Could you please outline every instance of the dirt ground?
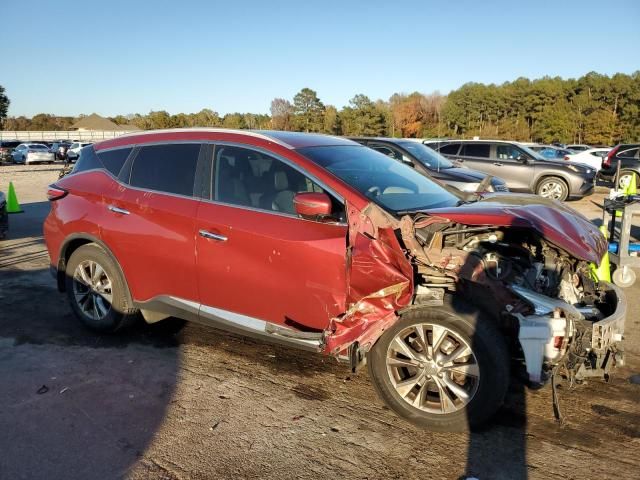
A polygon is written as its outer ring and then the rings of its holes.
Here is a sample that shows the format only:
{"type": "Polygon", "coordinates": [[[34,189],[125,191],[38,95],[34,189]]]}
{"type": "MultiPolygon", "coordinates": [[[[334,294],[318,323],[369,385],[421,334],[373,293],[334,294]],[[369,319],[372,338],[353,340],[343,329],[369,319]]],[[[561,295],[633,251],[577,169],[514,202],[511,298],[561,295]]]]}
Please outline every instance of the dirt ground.
{"type": "MultiPolygon", "coordinates": [[[[415,428],[390,412],[376,396],[364,371],[354,375],[332,359],[257,342],[196,325],[174,321],[139,327],[122,336],[99,336],[82,328],[73,316],[64,296],[58,293],[48,270],[48,258],[42,239],[41,224],[48,210],[44,188],[57,178],[59,166],[0,166],[0,190],[6,191],[11,179],[26,213],[11,216],[10,238],[0,243],[0,479],[221,478],[389,478],[454,479],[474,476],[483,479],[612,478],[639,478],[640,457],[640,282],[626,291],[630,305],[626,336],[626,364],[608,384],[598,380],[559,393],[567,425],[560,427],[553,419],[550,388],[531,392],[514,379],[506,403],[491,426],[474,434],[437,434],[415,428]]],[[[596,221],[604,189],[572,205],[596,221]]]]}

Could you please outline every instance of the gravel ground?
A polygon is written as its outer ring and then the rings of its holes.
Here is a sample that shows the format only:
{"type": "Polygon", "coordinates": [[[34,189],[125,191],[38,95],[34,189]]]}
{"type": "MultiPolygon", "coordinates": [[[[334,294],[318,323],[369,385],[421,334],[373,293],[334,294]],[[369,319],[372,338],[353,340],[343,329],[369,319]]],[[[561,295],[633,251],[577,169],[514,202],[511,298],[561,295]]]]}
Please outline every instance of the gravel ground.
{"type": "MultiPolygon", "coordinates": [[[[609,384],[596,380],[560,394],[567,425],[561,427],[553,420],[550,390],[528,391],[514,378],[506,404],[499,412],[492,426],[473,434],[437,434],[416,429],[390,412],[376,397],[365,372],[354,375],[332,359],[257,342],[196,325],[175,321],[137,328],[123,336],[99,336],[85,330],[75,321],[64,297],[58,293],[48,271],[48,259],[42,239],[41,223],[48,210],[44,189],[57,178],[59,166],[1,166],[0,190],[6,191],[9,180],[13,180],[25,213],[11,216],[10,238],[0,244],[0,478],[63,478],[67,479],[154,478],[464,478],[471,475],[482,479],[561,478],[636,478],[640,467],[640,385],[631,381],[640,378],[640,283],[627,290],[630,307],[626,338],[627,366],[619,370],[609,384]]],[[[595,221],[601,217],[599,207],[604,189],[572,205],[595,221]]]]}

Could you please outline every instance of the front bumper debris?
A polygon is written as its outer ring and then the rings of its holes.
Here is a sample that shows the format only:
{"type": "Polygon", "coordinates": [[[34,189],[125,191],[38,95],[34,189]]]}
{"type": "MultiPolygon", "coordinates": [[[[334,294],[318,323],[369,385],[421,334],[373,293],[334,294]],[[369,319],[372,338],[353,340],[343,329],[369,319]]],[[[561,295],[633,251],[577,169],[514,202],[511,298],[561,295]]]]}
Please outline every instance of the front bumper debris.
{"type": "Polygon", "coordinates": [[[596,352],[600,353],[608,350],[620,343],[623,339],[627,306],[626,297],[620,288],[611,283],[601,281],[599,284],[604,289],[606,302],[613,307],[613,312],[607,317],[593,324],[591,343],[591,348],[596,352]]]}

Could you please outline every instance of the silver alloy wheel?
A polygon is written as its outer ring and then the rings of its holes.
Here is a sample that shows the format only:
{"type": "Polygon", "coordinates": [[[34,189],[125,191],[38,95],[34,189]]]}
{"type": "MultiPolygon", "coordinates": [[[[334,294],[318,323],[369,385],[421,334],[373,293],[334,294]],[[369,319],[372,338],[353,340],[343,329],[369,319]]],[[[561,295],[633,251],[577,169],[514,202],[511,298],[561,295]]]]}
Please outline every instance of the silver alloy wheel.
{"type": "Polygon", "coordinates": [[[551,199],[558,200],[562,198],[564,193],[564,185],[560,183],[560,181],[551,180],[545,182],[540,189],[539,195],[545,198],[549,198],[551,199]]]}
{"type": "Polygon", "coordinates": [[[113,297],[112,292],[112,282],[103,267],[93,260],[84,260],[75,268],[73,279],[73,291],[76,304],[85,315],[94,320],[102,320],[110,311],[113,297]]]}
{"type": "Polygon", "coordinates": [[[478,361],[469,344],[457,333],[441,325],[430,323],[413,325],[400,331],[391,341],[387,350],[386,361],[388,375],[397,394],[405,401],[414,407],[429,413],[442,414],[451,414],[465,407],[472,399],[477,392],[480,376],[478,361]]]}
{"type": "Polygon", "coordinates": [[[620,177],[618,181],[618,188],[623,190],[629,186],[631,182],[633,175],[636,175],[633,173],[625,173],[620,176],[620,177]]]}

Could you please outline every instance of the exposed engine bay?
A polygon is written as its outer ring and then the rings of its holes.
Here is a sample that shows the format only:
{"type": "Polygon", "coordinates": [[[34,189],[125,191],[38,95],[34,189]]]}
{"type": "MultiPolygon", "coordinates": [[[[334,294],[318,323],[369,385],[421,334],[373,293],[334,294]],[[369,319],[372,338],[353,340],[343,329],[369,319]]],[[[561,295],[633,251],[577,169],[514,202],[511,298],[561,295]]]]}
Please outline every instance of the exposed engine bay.
{"type": "Polygon", "coordinates": [[[588,261],[575,258],[547,241],[532,229],[514,227],[470,226],[455,223],[430,215],[404,216],[401,222],[402,243],[409,251],[415,266],[415,303],[440,304],[446,293],[455,293],[487,312],[496,320],[515,351],[522,353],[530,383],[536,385],[544,384],[557,373],[574,382],[592,376],[607,377],[612,368],[622,363],[623,357],[618,345],[622,338],[624,319],[609,318],[616,310],[619,299],[612,290],[616,288],[604,282],[598,282],[588,261]]]}

